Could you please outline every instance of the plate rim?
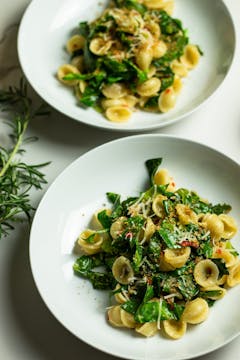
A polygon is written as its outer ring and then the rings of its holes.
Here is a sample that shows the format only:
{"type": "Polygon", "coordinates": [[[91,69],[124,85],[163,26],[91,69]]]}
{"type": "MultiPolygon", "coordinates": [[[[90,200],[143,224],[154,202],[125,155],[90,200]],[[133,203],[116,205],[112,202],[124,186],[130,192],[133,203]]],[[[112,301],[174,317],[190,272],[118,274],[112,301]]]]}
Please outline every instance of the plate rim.
{"type": "MultiPolygon", "coordinates": [[[[131,356],[125,357],[115,351],[111,351],[105,346],[100,347],[94,344],[89,340],[81,337],[75,333],[75,331],[71,329],[69,325],[66,325],[59,315],[55,313],[53,303],[49,304],[47,300],[47,296],[38,284],[36,272],[34,272],[33,255],[33,238],[35,230],[35,226],[42,204],[45,202],[49,192],[55,185],[59,178],[63,176],[83,158],[90,154],[98,151],[98,149],[110,146],[115,143],[128,142],[132,139],[139,140],[143,138],[164,138],[173,141],[175,140],[189,143],[194,146],[196,145],[208,150],[218,155],[225,157],[227,161],[240,168],[240,162],[234,159],[225,152],[217,149],[202,142],[197,141],[185,137],[168,134],[138,134],[123,137],[113,140],[104,143],[87,151],[81,155],[64,168],[64,170],[54,179],[40,201],[34,216],[31,227],[29,239],[29,253],[30,267],[35,285],[40,296],[47,308],[54,317],[65,329],[79,340],[87,344],[91,347],[110,355],[124,359],[135,360],[143,360],[143,358],[131,356]]],[[[201,351],[193,355],[176,357],[174,360],[184,360],[191,359],[208,354],[228,344],[240,335],[240,329],[239,331],[220,344],[214,345],[209,349],[201,351]]],[[[159,358],[159,360],[167,360],[170,358],[159,358]]],[[[173,360],[173,358],[169,359],[173,360]]]]}
{"type": "MultiPolygon", "coordinates": [[[[71,115],[71,111],[64,112],[64,110],[57,107],[52,97],[49,99],[45,97],[44,93],[37,84],[32,81],[27,70],[25,63],[23,52],[24,43],[22,39],[25,29],[25,22],[33,8],[38,3],[42,5],[44,1],[48,4],[48,0],[32,0],[27,7],[22,17],[19,28],[17,40],[17,51],[20,64],[25,77],[36,93],[48,104],[54,109],[63,115],[79,123],[90,127],[108,131],[113,132],[135,133],[140,132],[150,131],[166,127],[186,119],[201,108],[207,105],[208,101],[214,97],[224,84],[232,69],[236,59],[237,39],[237,34],[235,18],[231,12],[225,0],[218,0],[223,7],[231,23],[233,35],[233,50],[231,55],[231,59],[227,71],[221,81],[208,97],[200,102],[199,104],[188,111],[174,117],[161,123],[161,121],[151,125],[144,125],[135,128],[129,127],[125,127],[125,124],[115,124],[117,127],[110,126],[108,122],[104,123],[90,123],[75,116],[71,115]]],[[[129,125],[129,122],[125,123],[129,125]]]]}

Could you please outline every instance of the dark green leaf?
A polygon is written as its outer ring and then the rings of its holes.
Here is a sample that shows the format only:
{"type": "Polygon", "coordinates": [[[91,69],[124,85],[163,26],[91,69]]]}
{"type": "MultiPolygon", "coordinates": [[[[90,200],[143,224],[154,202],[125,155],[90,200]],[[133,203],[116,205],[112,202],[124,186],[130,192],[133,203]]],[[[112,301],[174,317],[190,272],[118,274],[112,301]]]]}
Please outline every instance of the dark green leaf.
{"type": "Polygon", "coordinates": [[[153,185],[154,183],[154,176],[162,162],[162,158],[156,158],[154,159],[150,159],[145,162],[147,169],[150,181],[150,184],[153,185]]]}

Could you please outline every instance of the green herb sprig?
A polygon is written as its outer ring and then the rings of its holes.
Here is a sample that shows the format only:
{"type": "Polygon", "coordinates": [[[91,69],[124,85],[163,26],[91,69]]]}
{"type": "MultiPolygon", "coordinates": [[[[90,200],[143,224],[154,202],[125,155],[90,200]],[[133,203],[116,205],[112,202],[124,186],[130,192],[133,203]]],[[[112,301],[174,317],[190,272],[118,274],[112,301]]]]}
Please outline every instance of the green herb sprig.
{"type": "Polygon", "coordinates": [[[46,183],[45,175],[39,170],[50,163],[44,163],[36,165],[28,165],[21,160],[21,156],[25,151],[22,147],[23,144],[35,140],[36,138],[25,137],[26,132],[29,122],[34,118],[44,115],[48,113],[44,104],[35,109],[27,92],[27,83],[21,79],[18,87],[10,87],[6,90],[0,90],[0,110],[9,114],[12,118],[6,122],[11,129],[11,144],[8,149],[0,145],[0,239],[8,234],[10,230],[14,229],[14,223],[22,218],[22,214],[30,221],[32,212],[34,209],[31,204],[29,194],[31,188],[41,189],[42,185],[46,183]]]}

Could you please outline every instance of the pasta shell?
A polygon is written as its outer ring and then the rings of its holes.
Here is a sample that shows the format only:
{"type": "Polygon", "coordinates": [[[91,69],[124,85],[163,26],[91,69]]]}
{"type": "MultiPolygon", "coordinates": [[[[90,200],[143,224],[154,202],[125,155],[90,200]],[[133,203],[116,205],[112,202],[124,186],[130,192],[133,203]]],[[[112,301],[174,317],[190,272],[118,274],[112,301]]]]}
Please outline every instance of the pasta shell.
{"type": "Polygon", "coordinates": [[[110,235],[111,235],[113,239],[117,239],[122,233],[125,229],[126,225],[125,224],[127,218],[125,217],[120,217],[115,221],[113,222],[110,228],[110,235]]]}
{"type": "Polygon", "coordinates": [[[77,68],[80,72],[83,72],[84,68],[84,58],[81,54],[80,56],[77,56],[72,59],[71,64],[77,68]]]}
{"type": "Polygon", "coordinates": [[[178,75],[180,77],[186,77],[188,74],[188,70],[186,66],[178,60],[174,60],[171,64],[171,69],[173,70],[174,74],[178,75]]]}
{"type": "Polygon", "coordinates": [[[224,231],[224,227],[223,223],[219,217],[215,214],[207,214],[203,217],[202,221],[203,227],[204,225],[206,229],[209,230],[213,239],[218,240],[223,236],[224,231]]]}
{"type": "Polygon", "coordinates": [[[112,45],[113,42],[110,40],[106,40],[102,38],[98,37],[91,40],[89,47],[90,51],[94,54],[100,56],[106,55],[110,49],[112,45]]]}
{"type": "Polygon", "coordinates": [[[198,217],[196,213],[188,206],[183,204],[177,204],[175,208],[179,219],[179,222],[184,225],[186,225],[190,223],[197,223],[198,221],[198,217]]]}
{"type": "Polygon", "coordinates": [[[205,292],[218,291],[219,293],[219,295],[210,295],[212,294],[207,295],[207,298],[214,300],[218,300],[224,297],[227,291],[227,290],[219,286],[210,286],[212,287],[202,288],[201,287],[201,291],[205,292]]]}
{"type": "Polygon", "coordinates": [[[137,93],[141,96],[146,96],[150,97],[156,95],[159,91],[161,87],[161,83],[160,79],[156,78],[157,77],[152,77],[143,83],[137,86],[137,93]]]}
{"type": "Polygon", "coordinates": [[[192,69],[198,65],[200,58],[200,54],[198,49],[195,45],[189,44],[185,47],[184,52],[184,54],[182,55],[180,59],[181,63],[185,65],[187,69],[192,69]]]}
{"type": "Polygon", "coordinates": [[[238,260],[238,263],[229,269],[229,275],[227,275],[227,278],[226,283],[229,287],[233,287],[239,284],[240,284],[240,263],[238,260]]]}
{"type": "Polygon", "coordinates": [[[126,87],[124,84],[120,83],[115,83],[110,85],[106,85],[102,88],[102,92],[105,97],[109,99],[118,99],[123,97],[127,95],[128,92],[126,87]]]}
{"type": "Polygon", "coordinates": [[[119,256],[114,262],[112,268],[112,272],[114,277],[119,283],[124,285],[128,284],[132,281],[134,274],[130,261],[125,257],[123,256],[119,256]]]}
{"type": "Polygon", "coordinates": [[[219,217],[220,220],[222,221],[224,228],[222,236],[225,239],[231,239],[237,232],[237,225],[235,219],[228,215],[224,214],[220,214],[219,217]]]}
{"type": "Polygon", "coordinates": [[[79,70],[74,66],[70,64],[65,64],[61,66],[60,66],[57,73],[57,77],[59,81],[65,85],[71,86],[75,86],[78,84],[79,80],[64,80],[63,78],[67,75],[71,73],[76,74],[80,74],[79,70]]]}
{"type": "Polygon", "coordinates": [[[69,54],[71,54],[80,49],[83,49],[85,42],[85,38],[81,35],[73,35],[68,41],[66,45],[67,50],[69,54]]]}
{"type": "Polygon", "coordinates": [[[160,58],[166,54],[167,50],[167,46],[165,42],[161,40],[160,40],[156,42],[155,42],[152,47],[152,48],[153,59],[157,59],[160,58]]]}
{"type": "Polygon", "coordinates": [[[121,309],[120,312],[121,320],[124,326],[128,328],[135,328],[137,324],[135,320],[134,321],[134,316],[131,314],[127,312],[123,309],[121,309]]]}
{"type": "Polygon", "coordinates": [[[169,111],[174,108],[176,103],[177,97],[172,87],[170,87],[163,91],[159,97],[158,104],[160,111],[164,113],[169,111]]]}
{"type": "Polygon", "coordinates": [[[103,237],[99,234],[95,233],[95,231],[88,229],[81,233],[77,241],[78,244],[83,252],[89,255],[92,255],[97,253],[101,250],[101,246],[103,242],[103,237]],[[93,235],[94,235],[93,240],[93,242],[89,243],[87,242],[87,238],[88,238],[93,235]]]}
{"type": "Polygon", "coordinates": [[[108,321],[109,321],[111,325],[118,327],[124,327],[124,326],[121,319],[121,309],[120,305],[117,305],[110,308],[107,313],[108,317],[108,321]]]}
{"type": "Polygon", "coordinates": [[[193,272],[196,283],[203,287],[207,287],[216,285],[218,280],[219,275],[219,271],[217,266],[214,262],[209,259],[205,259],[198,262],[195,267],[193,272]]]}
{"type": "Polygon", "coordinates": [[[150,337],[155,335],[156,334],[158,330],[157,326],[157,322],[148,322],[141,325],[140,325],[135,328],[136,332],[137,332],[142,335],[146,337],[150,337]]]}
{"type": "MultiPolygon", "coordinates": [[[[122,291],[120,292],[115,293],[114,298],[115,296],[115,300],[118,302],[116,303],[122,304],[126,302],[128,300],[122,291]]],[[[121,288],[121,285],[119,284],[117,284],[115,288],[115,290],[117,290],[121,288]]]]}
{"type": "Polygon", "coordinates": [[[187,327],[187,323],[184,321],[168,320],[164,320],[163,323],[163,327],[165,332],[171,339],[175,339],[176,340],[180,338],[185,334],[187,327]]]}
{"type": "Polygon", "coordinates": [[[181,320],[187,323],[193,324],[197,324],[202,322],[206,320],[207,318],[209,313],[209,309],[207,301],[201,298],[197,298],[185,304],[186,305],[182,315],[181,320]]]}
{"type": "Polygon", "coordinates": [[[182,247],[184,248],[174,249],[165,249],[164,254],[164,258],[165,262],[169,264],[175,268],[180,268],[185,265],[185,264],[189,258],[191,252],[191,248],[189,247],[182,247]]]}
{"type": "Polygon", "coordinates": [[[160,218],[163,218],[165,216],[165,212],[164,208],[163,201],[167,199],[166,196],[159,194],[153,200],[152,205],[152,209],[155,215],[156,215],[160,218]]]}
{"type": "Polygon", "coordinates": [[[107,119],[113,122],[125,122],[129,120],[131,116],[132,112],[131,111],[128,107],[120,106],[111,106],[113,107],[109,107],[106,111],[106,115],[107,119]]]}

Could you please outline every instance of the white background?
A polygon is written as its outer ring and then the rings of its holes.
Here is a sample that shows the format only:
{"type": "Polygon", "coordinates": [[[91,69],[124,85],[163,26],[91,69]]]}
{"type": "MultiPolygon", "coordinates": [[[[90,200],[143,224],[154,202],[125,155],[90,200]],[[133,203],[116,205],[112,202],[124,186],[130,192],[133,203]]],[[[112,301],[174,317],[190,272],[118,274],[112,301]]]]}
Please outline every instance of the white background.
{"type": "MultiPolygon", "coordinates": [[[[98,351],[83,343],[65,330],[52,316],[42,301],[35,286],[30,269],[28,248],[29,230],[26,224],[20,224],[10,236],[1,240],[0,247],[0,359],[9,360],[56,360],[83,358],[90,359],[109,360],[114,358],[98,351]]],[[[178,123],[155,132],[182,136],[208,144],[225,153],[240,163],[240,92],[239,88],[240,78],[240,45],[238,41],[236,54],[233,66],[223,85],[206,105],[191,116],[178,123]]],[[[51,165],[45,169],[49,185],[64,168],[75,159],[88,150],[103,143],[129,134],[104,131],[84,126],[53,111],[51,116],[31,122],[29,129],[29,135],[37,135],[39,141],[27,146],[26,161],[34,163],[52,161],[51,165]]],[[[0,86],[10,84],[18,78],[19,74],[16,50],[16,37],[17,27],[13,25],[18,23],[29,0],[0,0],[0,86]]],[[[224,347],[208,355],[201,357],[202,360],[234,360],[239,358],[240,348],[240,337],[224,347]]],[[[238,38],[240,34],[240,0],[226,0],[235,22],[238,38]]],[[[3,115],[0,115],[0,144],[4,145],[7,141],[8,130],[2,123],[3,115]]],[[[33,202],[36,206],[44,192],[33,192],[32,197],[33,202]]]]}

